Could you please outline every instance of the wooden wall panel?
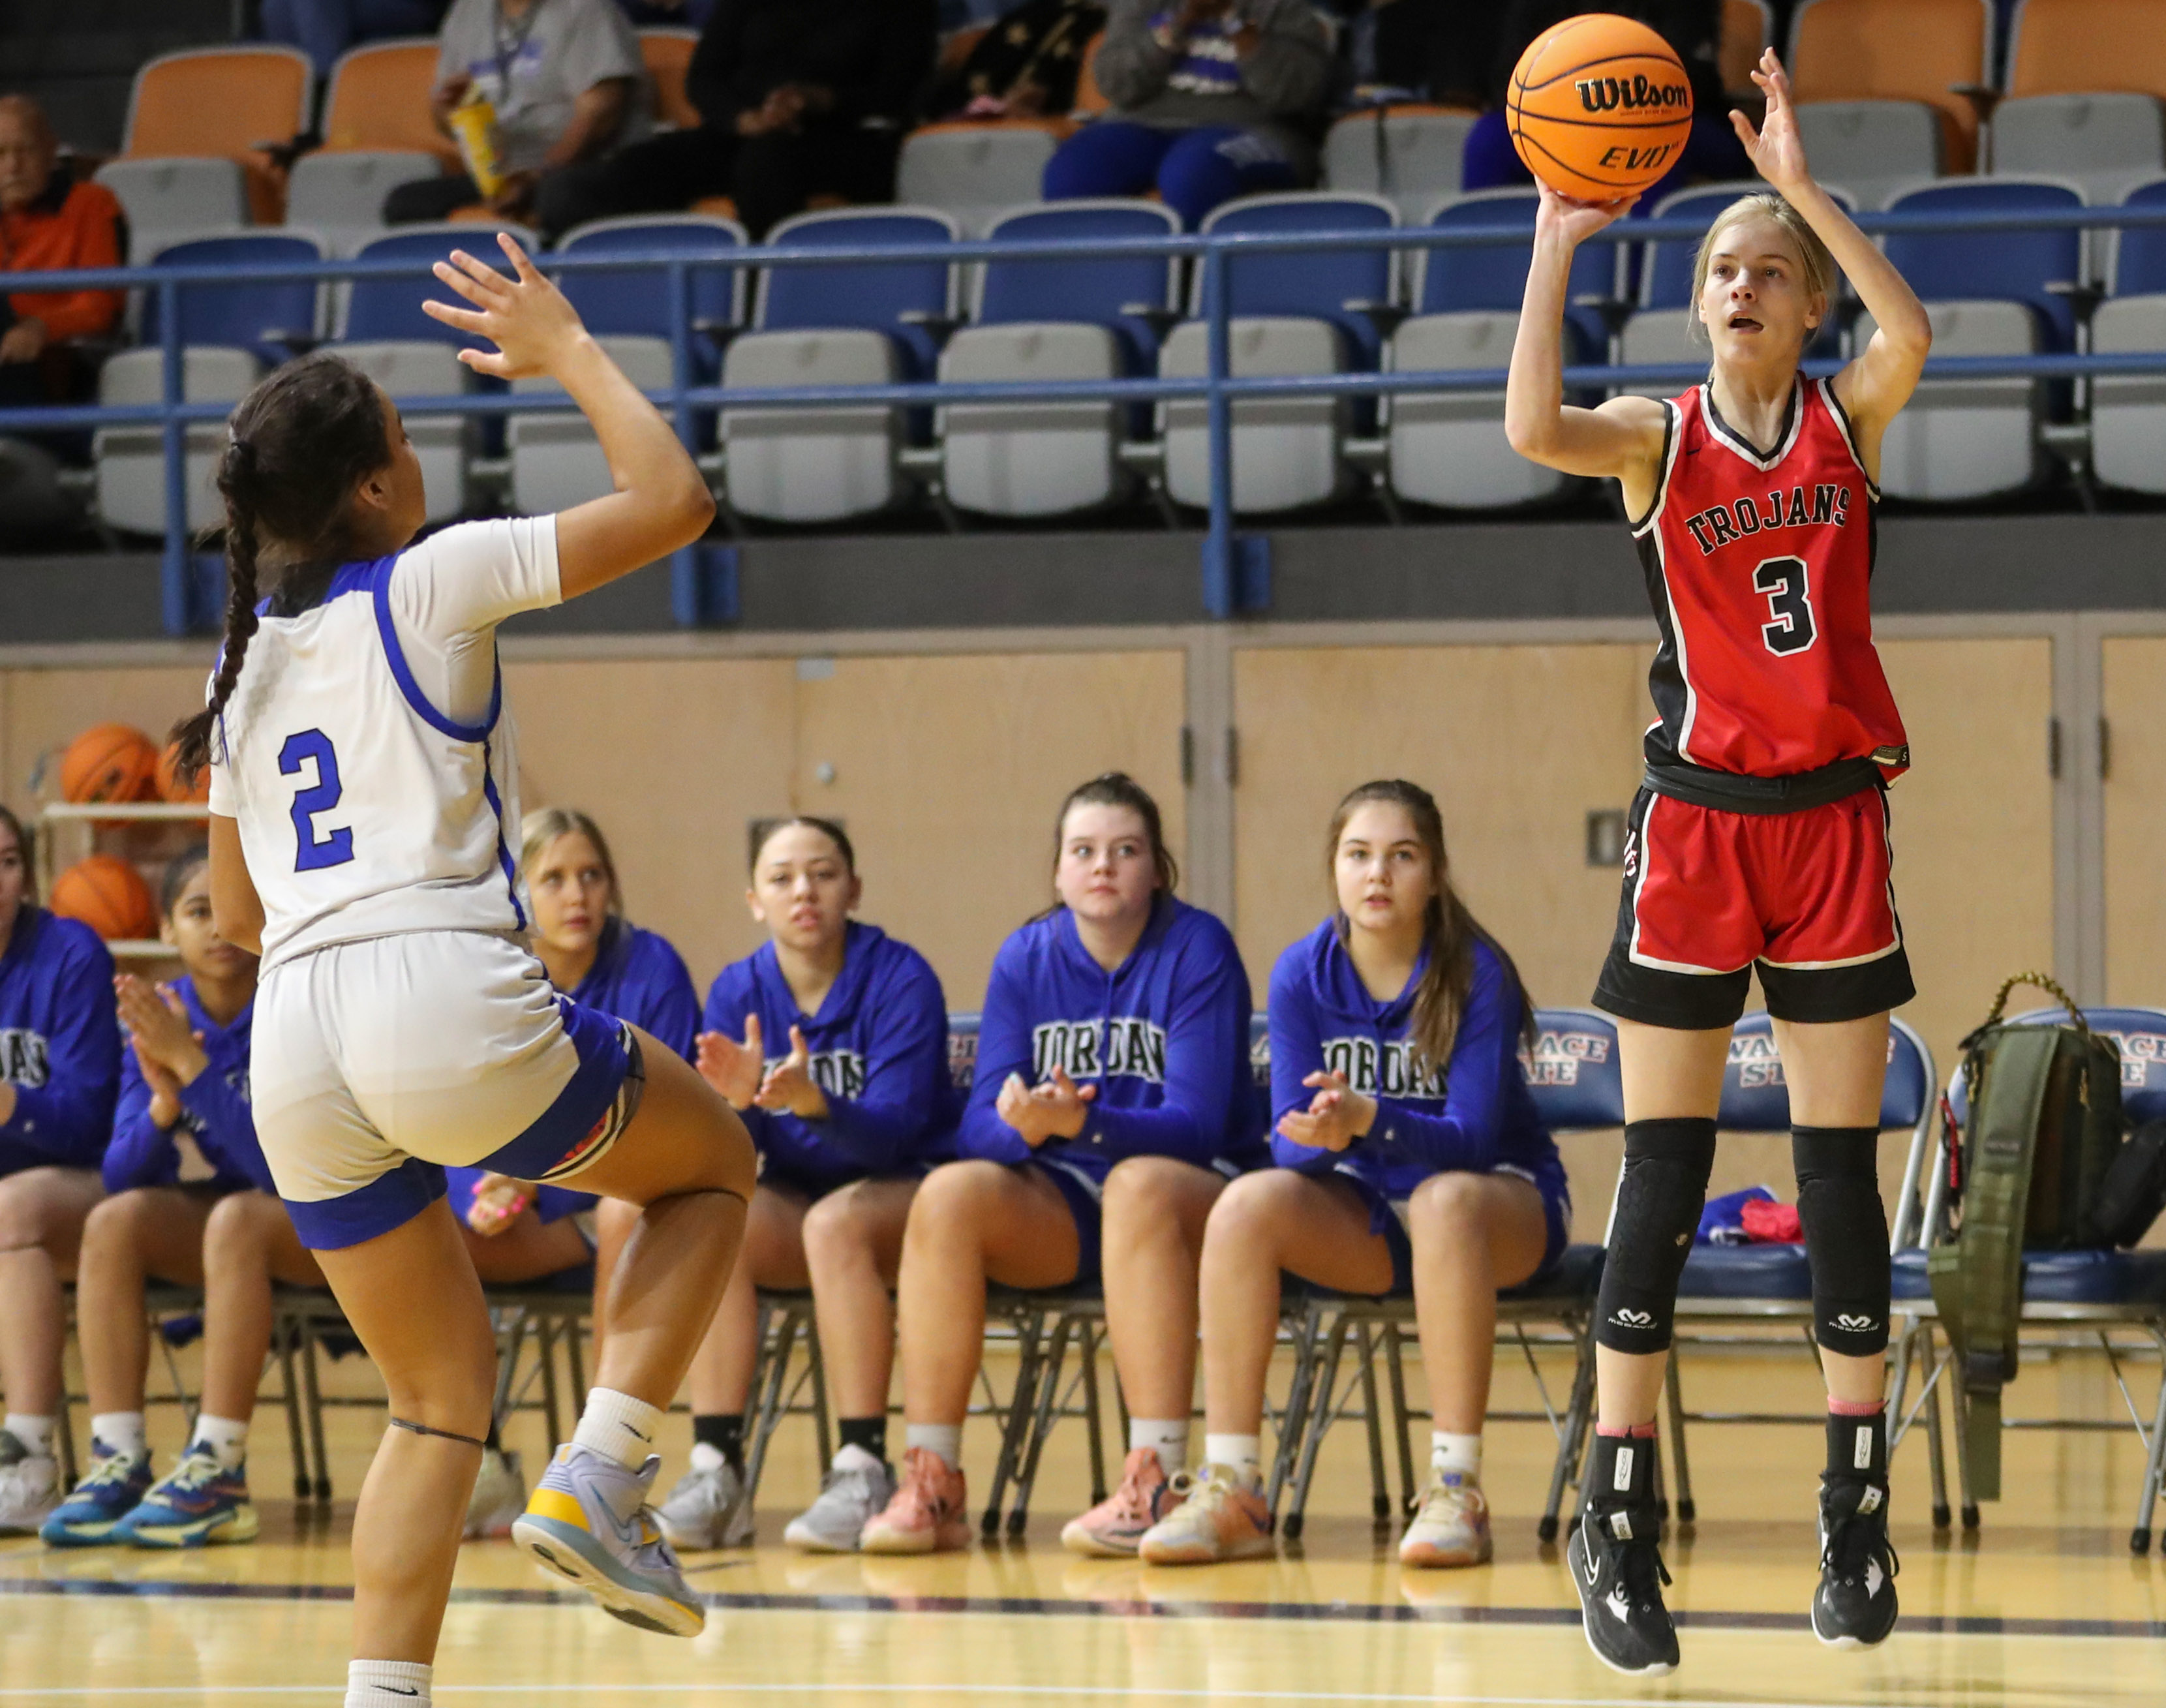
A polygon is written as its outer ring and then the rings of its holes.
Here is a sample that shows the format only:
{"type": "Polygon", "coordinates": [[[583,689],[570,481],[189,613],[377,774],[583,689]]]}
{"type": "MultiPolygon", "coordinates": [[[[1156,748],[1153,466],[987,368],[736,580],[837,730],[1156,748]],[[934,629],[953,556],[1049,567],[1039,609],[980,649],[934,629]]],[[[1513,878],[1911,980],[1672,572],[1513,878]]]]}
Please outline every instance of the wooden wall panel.
{"type": "MultiPolygon", "coordinates": [[[[50,753],[56,765],[61,748],[82,729],[104,722],[136,724],[161,745],[172,724],[202,704],[206,674],[203,668],[182,667],[71,670],[19,669],[0,671],[0,800],[21,812],[35,810],[31,783],[40,758],[50,753]]],[[[46,787],[57,795],[55,778],[46,787]]]]}
{"type": "Polygon", "coordinates": [[[862,915],[920,948],[939,972],[952,1010],[979,1007],[993,955],[1005,935],[1049,902],[1054,813],[1070,787],[1106,769],[1127,769],[1160,801],[1168,844],[1178,859],[1186,851],[1179,738],[1184,718],[1184,654],[1166,651],[808,660],[797,684],[798,738],[792,799],[798,810],[843,817],[857,848],[866,884],[862,915]]]}

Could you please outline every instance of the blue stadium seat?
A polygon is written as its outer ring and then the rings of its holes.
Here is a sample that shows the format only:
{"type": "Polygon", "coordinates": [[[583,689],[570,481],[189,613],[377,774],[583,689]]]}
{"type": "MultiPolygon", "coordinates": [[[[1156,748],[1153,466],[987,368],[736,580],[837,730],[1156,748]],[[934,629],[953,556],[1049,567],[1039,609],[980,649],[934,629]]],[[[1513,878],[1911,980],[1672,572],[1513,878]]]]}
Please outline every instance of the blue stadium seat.
{"type": "MultiPolygon", "coordinates": [[[[2156,494],[2166,494],[2166,375],[2100,376],[2091,387],[2091,457],[2094,474],[2103,484],[2156,494]]],[[[2112,260],[2104,271],[2113,295],[2098,307],[2091,323],[2091,348],[2101,355],[2166,350],[2166,227],[2132,227],[2105,235],[2112,260]]],[[[2166,178],[2132,189],[2123,205],[2153,209],[2166,208],[2166,178]]]]}
{"type": "MultiPolygon", "coordinates": [[[[1499,244],[1420,251],[1413,299],[1415,314],[1423,315],[1472,310],[1518,311],[1524,298],[1538,197],[1535,191],[1503,188],[1447,198],[1437,207],[1428,223],[1435,229],[1523,229],[1529,235],[1525,245],[1499,244]]],[[[1582,299],[1614,298],[1620,273],[1619,251],[1615,246],[1588,244],[1577,252],[1569,281],[1567,316],[1593,349],[1606,346],[1607,326],[1601,314],[1584,305],[1582,299]]]]}
{"type": "MultiPolygon", "coordinates": [[[[2118,232],[2113,245],[2113,262],[2106,272],[2114,296],[2166,293],[2166,226],[2132,227],[2118,232]]],[[[2123,199],[2124,206],[2154,209],[2166,206],[2166,177],[2132,188],[2123,199]]]]}
{"type": "MultiPolygon", "coordinates": [[[[2074,229],[1958,233],[1892,233],[1885,240],[1885,253],[1925,303],[1999,300],[2023,303],[2039,322],[2046,348],[2062,352],[2074,348],[2074,320],[2068,302],[2048,290],[2053,283],[2074,283],[2084,278],[2082,233],[2074,229]]],[[[2084,205],[2080,193],[2074,187],[2047,179],[1945,179],[1899,195],[1889,204],[1889,213],[1975,213],[2075,209],[2084,205]]]]}
{"type": "MultiPolygon", "coordinates": [[[[737,222],[713,215],[685,214],[628,216],[592,221],[566,234],[555,251],[562,256],[660,251],[726,259],[748,245],[748,235],[737,222]]],[[[672,334],[668,270],[659,266],[650,268],[568,272],[561,276],[562,289],[596,336],[644,336],[668,342],[672,334]]],[[[711,383],[720,365],[716,344],[707,332],[725,332],[741,323],[747,292],[747,270],[740,267],[701,265],[689,275],[695,373],[703,383],[711,383]]]]}
{"type": "MultiPolygon", "coordinates": [[[[1149,373],[1159,339],[1149,322],[1124,311],[1137,305],[1170,309],[1177,304],[1178,256],[1135,256],[1079,260],[990,260],[978,270],[970,323],[978,326],[1038,322],[1073,322],[1109,327],[1121,338],[1129,373],[1149,373]]],[[[1018,210],[999,219],[986,234],[994,240],[1048,241],[1164,237],[1179,234],[1179,218],[1159,203],[1111,198],[1049,204],[1018,210]]]]}
{"type": "MultiPolygon", "coordinates": [[[[182,345],[246,349],[267,366],[274,366],[314,342],[320,330],[320,285],[315,279],[269,281],[246,279],[182,285],[177,295],[182,345]]],[[[317,262],[324,256],[315,237],[289,231],[209,235],[170,244],[151,259],[156,267],[221,267],[244,272],[250,268],[317,262]]],[[[147,346],[161,341],[160,293],[145,291],[141,341],[147,346]]]]}
{"type": "MultiPolygon", "coordinates": [[[[768,268],[761,275],[753,325],[760,332],[859,329],[880,331],[895,341],[905,354],[910,378],[931,378],[938,352],[936,341],[923,325],[906,323],[905,315],[949,316],[955,307],[954,267],[949,262],[858,262],[768,268]]],[[[937,209],[900,208],[873,209],[848,209],[809,213],[783,221],[771,230],[767,241],[774,246],[850,248],[944,243],[956,239],[954,219],[937,209]]]]}
{"type": "MultiPolygon", "coordinates": [[[[1359,368],[1376,368],[1381,342],[1374,321],[1350,304],[1388,304],[1396,301],[1394,251],[1381,248],[1267,253],[1235,256],[1229,261],[1228,300],[1234,317],[1298,316],[1329,321],[1339,330],[1359,368]]],[[[1387,231],[1397,225],[1396,209],[1381,195],[1296,192],[1242,198],[1212,211],[1201,227],[1202,234],[1223,235],[1387,231]]],[[[1201,316],[1207,309],[1206,281],[1198,269],[1191,312],[1201,316]]]]}
{"type": "MultiPolygon", "coordinates": [[[[420,271],[413,274],[355,278],[348,292],[343,313],[336,317],[341,341],[420,341],[467,347],[474,341],[424,314],[420,304],[428,299],[452,299],[449,288],[420,271]]],[[[455,247],[509,270],[494,241],[494,228],[475,222],[403,227],[362,246],[356,256],[358,260],[431,262],[446,259],[455,247]]],[[[503,226],[532,254],[539,249],[538,241],[526,229],[508,224],[503,226]]]]}

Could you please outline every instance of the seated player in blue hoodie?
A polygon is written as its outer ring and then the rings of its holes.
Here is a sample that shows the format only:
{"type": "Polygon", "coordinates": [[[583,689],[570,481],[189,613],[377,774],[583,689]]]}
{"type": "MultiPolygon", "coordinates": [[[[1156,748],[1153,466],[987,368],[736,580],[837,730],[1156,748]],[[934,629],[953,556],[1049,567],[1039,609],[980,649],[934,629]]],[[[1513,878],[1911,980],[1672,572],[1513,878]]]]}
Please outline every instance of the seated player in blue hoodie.
{"type": "Polygon", "coordinates": [[[88,927],[37,907],[30,881],[30,840],[13,815],[0,806],[0,1536],[34,1532],[61,1498],[55,1446],[61,1390],[66,1307],[61,1285],[72,1275],[84,1221],[103,1192],[98,1169],[109,1135],[119,1069],[119,1040],[112,996],[113,960],[88,927]]]}
{"type": "MultiPolygon", "coordinates": [[[[573,1001],[637,1026],[690,1060],[697,1024],[697,993],[680,954],[668,940],[624,918],[622,887],[606,837],[591,816],[573,808],[549,807],[527,812],[521,822],[520,877],[527,895],[532,948],[556,990],[573,1001]]],[[[522,1182],[480,1168],[447,1168],[447,1193],[484,1285],[521,1285],[584,1267],[596,1254],[573,1217],[598,1205],[593,1194],[522,1182]]],[[[492,1419],[464,1529],[468,1538],[505,1536],[525,1507],[526,1497],[520,1457],[502,1449],[499,1420],[492,1419]]],[[[616,1205],[628,1213],[600,1243],[605,1248],[593,1271],[597,1277],[615,1273],[615,1256],[637,1219],[636,1208],[616,1205]]],[[[594,1303],[596,1357],[606,1330],[605,1293],[598,1288],[594,1303]]]]}
{"type": "Polygon", "coordinates": [[[966,1547],[969,1532],[959,1446],[981,1353],[987,1282],[1037,1289],[1101,1279],[1117,1370],[1133,1420],[1121,1489],[1065,1529],[1064,1543],[1087,1554],[1122,1556],[1170,1502],[1168,1477],[1181,1465],[1193,1398],[1197,1260],[1210,1208],[1239,1167],[1263,1159],[1249,1068],[1249,985],[1230,933],[1215,917],[1179,902],[1155,801],[1128,775],[1108,773],[1072,791],[1056,820],[1053,907],[1011,935],[996,954],[985,1001],[973,1089],[956,1140],[959,1160],[932,1172],[911,1209],[898,1289],[908,1448],[901,1488],[860,1539],[869,1552],[918,1553],[966,1547]]]}
{"type": "Polygon", "coordinates": [[[851,843],[839,824],[801,816],[766,824],[752,853],[748,905],[769,940],[720,973],[709,993],[698,1060],[701,1071],[743,1117],[762,1161],[737,1265],[688,1378],[695,1439],[690,1467],[658,1513],[663,1531],[680,1551],[748,1543],[753,1519],[743,1469],[743,1424],[756,1354],[758,1288],[812,1289],[829,1393],[838,1416],[840,1443],[817,1499],[785,1531],[790,1545],[822,1552],[854,1550],[865,1519],[885,1506],[895,1486],[886,1450],[886,1411],[894,1347],[890,1299],[911,1200],[927,1166],[944,1150],[954,1118],[944,996],[936,974],[917,950],[851,917],[863,894],[851,843]]]}
{"type": "Polygon", "coordinates": [[[1325,843],[1335,912],[1277,960],[1269,992],[1275,1155],[1281,1166],[1235,1182],[1210,1216],[1200,1283],[1206,1393],[1207,1460],[1181,1507],[1144,1537],[1138,1552],[1149,1563],[1194,1563],[1271,1553],[1273,1543],[1258,1462],[1265,1382],[1278,1323],[1281,1272],[1339,1292],[1367,1295],[1413,1293],[1433,1421],[1430,1485],[1399,1550],[1406,1566],[1471,1565],[1491,1557],[1488,1514],[1479,1485],[1482,1436],[1493,1360],[1497,1290],[1529,1282],[1563,1252],[1571,1214],[1563,1168],[1527,1089],[1518,1051],[1532,1036],[1532,1010],[1508,954],[1474,919],[1450,884],[1440,814],[1432,796],[1412,783],[1366,783],[1339,804],[1325,843]]]}

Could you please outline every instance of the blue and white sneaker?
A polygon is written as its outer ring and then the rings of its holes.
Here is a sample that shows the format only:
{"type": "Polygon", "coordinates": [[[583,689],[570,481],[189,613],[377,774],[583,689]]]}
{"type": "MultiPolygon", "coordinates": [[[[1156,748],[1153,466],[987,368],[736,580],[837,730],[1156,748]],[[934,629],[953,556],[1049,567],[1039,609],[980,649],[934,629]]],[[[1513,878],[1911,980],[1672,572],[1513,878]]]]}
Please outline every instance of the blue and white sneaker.
{"type": "Polygon", "coordinates": [[[201,1442],[190,1447],[173,1470],[147,1490],[139,1504],[113,1528],[111,1540],[146,1548],[179,1548],[253,1541],[258,1535],[258,1518],[249,1499],[245,1467],[229,1473],[222,1469],[214,1451],[201,1442]]]}
{"type": "Polygon", "coordinates": [[[689,1637],[704,1629],[705,1610],[682,1575],[679,1563],[647,1502],[662,1464],[659,1456],[650,1457],[637,1473],[600,1453],[571,1442],[560,1446],[511,1531],[512,1541],[547,1569],[585,1589],[610,1615],[644,1630],[689,1637]]]}
{"type": "Polygon", "coordinates": [[[38,1532],[44,1541],[54,1547],[84,1547],[101,1545],[115,1540],[111,1532],[139,1504],[152,1483],[150,1456],[116,1451],[94,1441],[92,1467],[63,1502],[46,1519],[38,1532]]]}

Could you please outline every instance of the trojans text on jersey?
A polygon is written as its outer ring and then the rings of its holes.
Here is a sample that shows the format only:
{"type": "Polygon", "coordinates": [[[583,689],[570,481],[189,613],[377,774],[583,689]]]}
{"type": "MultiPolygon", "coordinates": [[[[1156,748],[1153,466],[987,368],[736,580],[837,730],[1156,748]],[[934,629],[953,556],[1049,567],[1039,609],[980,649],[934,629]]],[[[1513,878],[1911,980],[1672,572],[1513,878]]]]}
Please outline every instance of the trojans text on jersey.
{"type": "Polygon", "coordinates": [[[1844,527],[1848,525],[1852,501],[1852,488],[1846,484],[1816,483],[1809,490],[1802,484],[1791,486],[1787,494],[1779,489],[1769,491],[1764,498],[1742,497],[1730,504],[1715,504],[1683,519],[1704,556],[1743,537],[1779,529],[1817,526],[1844,527]]]}

